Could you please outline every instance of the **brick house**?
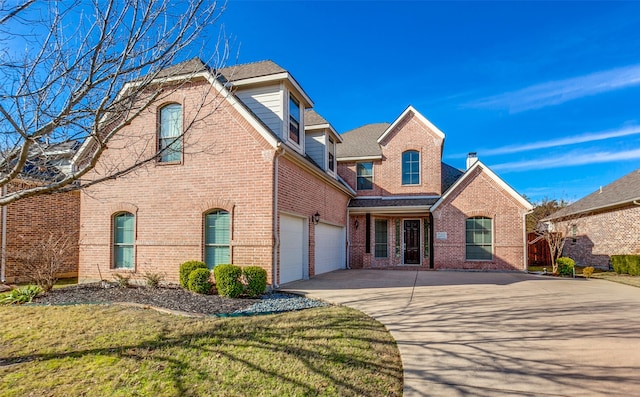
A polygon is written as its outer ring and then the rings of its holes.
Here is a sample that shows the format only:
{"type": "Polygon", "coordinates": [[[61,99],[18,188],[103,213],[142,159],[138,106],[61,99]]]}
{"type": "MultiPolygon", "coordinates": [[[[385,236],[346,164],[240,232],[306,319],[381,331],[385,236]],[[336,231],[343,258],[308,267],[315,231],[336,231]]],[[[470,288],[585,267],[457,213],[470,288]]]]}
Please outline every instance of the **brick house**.
{"type": "Polygon", "coordinates": [[[133,172],[86,189],[81,193],[80,281],[108,279],[116,273],[130,272],[136,278],[147,272],[165,272],[168,281],[177,281],[179,264],[187,260],[203,260],[211,267],[223,263],[261,266],[267,271],[269,284],[276,285],[347,267],[513,269],[524,270],[524,214],[531,206],[478,160],[463,173],[441,162],[444,135],[410,106],[392,125],[373,125],[341,135],[313,109],[312,100],[288,71],[268,60],[213,71],[196,59],[172,67],[180,73],[182,84],[132,122],[117,143],[105,152],[91,179],[117,164],[125,168],[135,157],[162,151],[156,159],[133,172]],[[347,155],[361,141],[378,152],[347,155]],[[465,243],[465,232],[479,241],[473,244],[465,243]],[[386,257],[377,255],[386,243],[386,257]],[[476,253],[465,259],[465,250],[476,253]],[[191,127],[182,137],[186,125],[191,127]]]}
{"type": "Polygon", "coordinates": [[[342,134],[343,143],[338,146],[339,173],[358,194],[350,201],[348,209],[350,221],[349,246],[349,264],[351,268],[510,270],[526,270],[525,230],[524,217],[532,206],[472,154],[467,158],[467,169],[463,172],[441,162],[445,135],[410,105],[394,122],[367,125],[342,134]]]}
{"type": "Polygon", "coordinates": [[[568,234],[563,251],[563,255],[574,259],[577,265],[584,266],[591,266],[606,269],[610,268],[610,255],[640,254],[640,168],[605,186],[551,215],[548,219],[564,226],[563,220],[570,223],[566,229],[562,226],[560,230],[568,230],[568,234]]]}

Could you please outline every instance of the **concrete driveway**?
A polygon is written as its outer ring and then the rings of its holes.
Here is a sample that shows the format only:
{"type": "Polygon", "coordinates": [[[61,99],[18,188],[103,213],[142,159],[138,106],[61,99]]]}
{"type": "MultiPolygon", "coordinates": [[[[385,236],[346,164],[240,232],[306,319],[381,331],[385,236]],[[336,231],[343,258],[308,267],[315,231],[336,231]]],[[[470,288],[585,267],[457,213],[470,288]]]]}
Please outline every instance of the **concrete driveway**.
{"type": "Polygon", "coordinates": [[[404,367],[404,396],[583,396],[640,395],[640,289],[601,280],[561,279],[515,273],[435,272],[366,270],[344,270],[321,275],[309,280],[287,284],[282,288],[361,310],[386,325],[398,344],[404,367]]]}

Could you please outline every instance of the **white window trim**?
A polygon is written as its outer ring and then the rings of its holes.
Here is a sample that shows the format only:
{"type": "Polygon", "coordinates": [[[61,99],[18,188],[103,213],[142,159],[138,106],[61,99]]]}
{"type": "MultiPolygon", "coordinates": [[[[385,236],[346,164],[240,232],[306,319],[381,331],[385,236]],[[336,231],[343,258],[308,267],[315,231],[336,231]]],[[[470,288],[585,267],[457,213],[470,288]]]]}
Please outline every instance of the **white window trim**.
{"type": "Polygon", "coordinates": [[[466,217],[464,226],[465,234],[465,262],[495,262],[495,229],[494,218],[489,217],[480,215],[481,216],[476,216],[466,217]],[[466,241],[466,221],[472,218],[476,218],[479,217],[486,218],[491,220],[491,259],[468,259],[466,253],[467,242],[466,241]]]}
{"type": "Polygon", "coordinates": [[[356,162],[356,183],[355,190],[358,191],[373,191],[375,186],[374,163],[373,161],[358,161],[360,162],[356,162]],[[358,189],[358,164],[362,164],[363,163],[371,163],[371,179],[372,185],[371,189],[358,189]]]}
{"type": "Polygon", "coordinates": [[[287,111],[286,118],[286,122],[284,126],[285,131],[284,132],[285,142],[292,147],[298,152],[304,156],[305,139],[304,124],[304,115],[305,109],[301,101],[294,95],[293,96],[288,89],[286,97],[286,107],[287,111]],[[297,143],[290,138],[290,108],[291,98],[292,96],[297,103],[298,101],[299,112],[300,116],[298,121],[299,123],[298,129],[299,137],[299,142],[297,143]]]}
{"type": "Polygon", "coordinates": [[[403,151],[401,155],[401,167],[400,165],[401,173],[400,178],[401,186],[420,186],[422,183],[422,164],[421,166],[422,158],[421,152],[420,150],[412,149],[408,149],[404,151],[403,151]],[[406,152],[416,152],[418,155],[418,183],[409,183],[405,184],[402,182],[404,167],[404,161],[402,157],[403,157],[406,152]]]}

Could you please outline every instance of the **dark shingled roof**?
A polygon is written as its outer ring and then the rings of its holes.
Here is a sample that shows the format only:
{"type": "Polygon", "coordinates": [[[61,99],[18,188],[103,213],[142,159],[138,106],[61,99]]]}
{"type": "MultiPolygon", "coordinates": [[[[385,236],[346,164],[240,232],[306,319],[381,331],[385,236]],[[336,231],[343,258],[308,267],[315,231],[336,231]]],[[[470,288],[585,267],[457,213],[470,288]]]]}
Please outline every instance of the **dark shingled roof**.
{"type": "Polygon", "coordinates": [[[202,60],[196,57],[161,70],[156,77],[160,78],[177,75],[181,75],[192,74],[207,70],[209,69],[202,61],[202,60]]]}
{"type": "Polygon", "coordinates": [[[565,216],[594,211],[614,206],[627,204],[640,199],[640,168],[630,173],[581,199],[551,215],[549,218],[554,219],[565,216]]]}
{"type": "Polygon", "coordinates": [[[305,126],[312,126],[317,125],[330,124],[329,122],[316,112],[312,109],[306,109],[304,118],[305,126]]]}
{"type": "Polygon", "coordinates": [[[441,164],[441,187],[443,194],[463,175],[463,171],[457,169],[443,162],[441,164]]]}
{"type": "Polygon", "coordinates": [[[360,198],[355,198],[350,201],[349,207],[354,208],[388,207],[409,206],[430,206],[436,203],[439,198],[437,196],[432,198],[410,198],[396,199],[388,198],[382,199],[360,198]]]}
{"type": "Polygon", "coordinates": [[[226,79],[231,82],[245,79],[265,76],[287,72],[285,69],[270,60],[262,61],[238,65],[231,66],[219,69],[218,72],[226,79]]]}
{"type": "Polygon", "coordinates": [[[390,125],[389,123],[377,123],[363,126],[341,134],[343,141],[337,148],[337,158],[361,157],[376,156],[381,156],[382,152],[377,140],[390,125]]]}

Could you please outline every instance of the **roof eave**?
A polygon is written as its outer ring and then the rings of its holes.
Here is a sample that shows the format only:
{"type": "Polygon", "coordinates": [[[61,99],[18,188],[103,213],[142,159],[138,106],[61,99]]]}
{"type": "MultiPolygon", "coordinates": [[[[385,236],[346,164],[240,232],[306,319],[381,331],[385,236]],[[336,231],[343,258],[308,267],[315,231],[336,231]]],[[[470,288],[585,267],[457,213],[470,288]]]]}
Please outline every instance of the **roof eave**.
{"type": "Polygon", "coordinates": [[[381,160],[382,159],[382,155],[373,155],[371,156],[362,156],[342,157],[338,157],[337,160],[338,162],[359,161],[377,160],[381,160]]]}

